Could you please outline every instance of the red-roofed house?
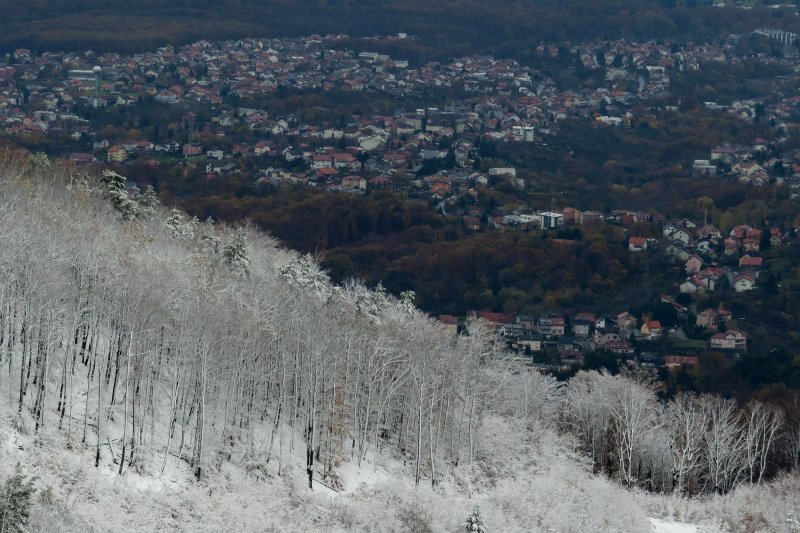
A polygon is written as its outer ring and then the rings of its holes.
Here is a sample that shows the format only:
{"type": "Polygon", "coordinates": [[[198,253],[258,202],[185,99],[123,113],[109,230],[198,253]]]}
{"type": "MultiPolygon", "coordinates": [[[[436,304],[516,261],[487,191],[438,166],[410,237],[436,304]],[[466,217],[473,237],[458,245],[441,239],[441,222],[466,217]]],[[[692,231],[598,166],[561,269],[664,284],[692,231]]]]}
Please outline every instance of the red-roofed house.
{"type": "Polygon", "coordinates": [[[335,168],[329,167],[323,167],[316,170],[316,177],[318,181],[324,181],[334,179],[338,177],[338,172],[335,168]]]}
{"type": "Polygon", "coordinates": [[[762,257],[753,256],[745,255],[740,258],[739,263],[740,268],[754,269],[759,270],[762,268],[763,261],[762,257]]]}
{"type": "Polygon", "coordinates": [[[733,237],[725,239],[724,244],[724,255],[729,256],[738,254],[740,246],[740,241],[733,237]]]}
{"type": "Polygon", "coordinates": [[[642,237],[630,237],[628,241],[629,247],[629,251],[634,252],[638,252],[643,251],[647,249],[647,240],[642,237]]]}
{"type": "Polygon", "coordinates": [[[126,150],[120,145],[115,145],[109,148],[107,153],[108,157],[108,161],[121,162],[126,160],[128,154],[126,150]]]}
{"type": "Polygon", "coordinates": [[[371,189],[387,189],[391,187],[392,183],[390,179],[385,176],[377,176],[377,177],[370,179],[368,183],[371,189]]]}
{"type": "Polygon", "coordinates": [[[613,340],[605,343],[603,346],[604,349],[612,353],[619,355],[631,355],[635,352],[630,342],[625,340],[619,340],[613,341],[613,340]]]}
{"type": "Polygon", "coordinates": [[[320,155],[314,155],[312,158],[311,168],[314,169],[331,168],[333,165],[333,156],[326,154],[320,155]]]}
{"type": "Polygon", "coordinates": [[[743,240],[743,247],[745,252],[756,252],[760,251],[760,240],[752,238],[747,238],[743,240]]]}
{"type": "Polygon", "coordinates": [[[641,326],[640,330],[643,336],[648,340],[654,340],[660,338],[663,334],[663,329],[659,321],[655,320],[648,320],[641,326]]]}
{"type": "Polygon", "coordinates": [[[751,272],[746,272],[739,275],[735,278],[734,284],[734,288],[736,292],[743,292],[755,289],[756,276],[751,272]]]}
{"type": "Polygon", "coordinates": [[[477,217],[464,216],[463,219],[464,224],[467,229],[472,231],[476,231],[480,230],[480,219],[477,217]]]}
{"type": "Polygon", "coordinates": [[[444,327],[446,332],[453,336],[457,335],[458,321],[457,317],[450,315],[439,315],[438,320],[444,327]]]}

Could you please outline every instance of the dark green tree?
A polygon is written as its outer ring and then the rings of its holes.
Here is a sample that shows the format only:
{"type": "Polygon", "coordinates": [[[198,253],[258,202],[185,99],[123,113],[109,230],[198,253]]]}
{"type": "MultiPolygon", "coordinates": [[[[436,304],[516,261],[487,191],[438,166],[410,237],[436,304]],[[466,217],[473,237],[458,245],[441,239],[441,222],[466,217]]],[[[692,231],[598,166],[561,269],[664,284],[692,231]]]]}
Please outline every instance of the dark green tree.
{"type": "Polygon", "coordinates": [[[35,479],[28,479],[18,462],[15,468],[14,474],[6,482],[0,494],[0,533],[21,533],[26,531],[30,515],[31,499],[35,491],[34,483],[35,479]]]}

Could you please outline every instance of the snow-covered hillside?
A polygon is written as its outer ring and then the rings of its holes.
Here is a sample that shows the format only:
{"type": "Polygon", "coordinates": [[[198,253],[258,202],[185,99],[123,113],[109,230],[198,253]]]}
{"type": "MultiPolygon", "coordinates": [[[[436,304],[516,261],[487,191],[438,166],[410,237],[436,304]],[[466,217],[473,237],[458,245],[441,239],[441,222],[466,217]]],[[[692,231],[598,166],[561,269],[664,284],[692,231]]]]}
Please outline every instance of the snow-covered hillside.
{"type": "Polygon", "coordinates": [[[479,322],[469,323],[469,335],[450,337],[440,325],[413,307],[413,294],[397,297],[355,283],[334,287],[312,258],[287,251],[259,232],[190,220],[179,212],[161,210],[152,191],[132,195],[120,175],[85,176],[68,167],[52,167],[46,159],[5,152],[0,155],[0,479],[7,479],[18,462],[37,481],[31,529],[46,531],[459,531],[476,505],[489,531],[651,531],[676,522],[701,531],[757,531],[793,527],[798,478],[786,475],[771,485],[733,487],[774,475],[775,443],[784,438],[781,413],[767,406],[751,406],[743,418],[729,401],[691,398],[662,405],[646,381],[586,372],[564,385],[509,356],[493,334],[479,322]],[[701,500],[645,494],[638,486],[658,492],[731,492],[701,500]],[[723,450],[712,457],[703,434],[719,436],[723,450]],[[681,412],[706,425],[680,430],[681,412]],[[684,456],[671,453],[680,441],[684,456]]]}

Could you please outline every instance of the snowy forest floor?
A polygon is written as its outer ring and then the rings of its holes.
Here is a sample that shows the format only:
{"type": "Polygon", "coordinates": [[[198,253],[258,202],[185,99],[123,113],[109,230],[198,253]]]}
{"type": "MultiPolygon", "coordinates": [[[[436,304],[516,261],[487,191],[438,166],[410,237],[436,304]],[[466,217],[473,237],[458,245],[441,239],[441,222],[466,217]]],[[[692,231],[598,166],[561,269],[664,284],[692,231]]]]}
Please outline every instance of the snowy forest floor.
{"type": "Polygon", "coordinates": [[[337,492],[316,481],[313,490],[308,490],[302,449],[297,449],[279,477],[276,464],[242,465],[224,463],[201,482],[195,482],[187,465],[170,463],[162,476],[139,474],[129,469],[120,477],[111,454],[104,453],[105,462],[93,468],[93,447],[74,442],[69,450],[63,433],[54,430],[33,437],[26,415],[20,416],[3,401],[0,405],[0,480],[8,477],[15,463],[21,463],[27,475],[36,477],[37,492],[30,525],[32,531],[271,531],[458,532],[473,506],[479,506],[488,532],[540,531],[575,532],[597,531],[685,533],[792,531],[800,506],[800,479],[795,475],[761,487],[741,487],[730,495],[691,500],[627,490],[602,477],[593,475],[550,433],[543,430],[537,442],[503,444],[514,434],[504,420],[489,418],[482,430],[487,448],[498,451],[495,457],[482,457],[476,465],[459,467],[435,488],[423,482],[416,488],[408,468],[394,458],[378,454],[379,467],[367,459],[361,466],[346,462],[339,470],[343,488],[337,492]]]}

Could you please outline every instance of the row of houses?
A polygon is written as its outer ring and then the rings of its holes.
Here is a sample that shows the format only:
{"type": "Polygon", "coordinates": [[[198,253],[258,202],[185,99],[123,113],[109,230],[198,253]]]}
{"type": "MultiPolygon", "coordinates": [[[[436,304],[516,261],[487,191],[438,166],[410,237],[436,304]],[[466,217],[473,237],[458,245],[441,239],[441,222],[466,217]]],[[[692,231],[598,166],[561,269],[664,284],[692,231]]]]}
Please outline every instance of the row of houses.
{"type": "MultiPolygon", "coordinates": [[[[561,361],[565,363],[580,363],[584,355],[603,349],[622,358],[632,357],[636,351],[634,347],[664,338],[668,333],[659,321],[645,317],[640,321],[627,312],[600,316],[587,312],[576,313],[570,320],[559,314],[548,313],[538,316],[475,311],[468,313],[468,317],[482,320],[486,326],[500,334],[507,342],[509,347],[523,353],[539,353],[551,348],[557,352],[561,361]]],[[[707,330],[716,332],[708,339],[708,349],[717,350],[746,351],[747,347],[747,334],[733,328],[720,333],[716,331],[724,322],[730,320],[730,314],[723,311],[707,310],[698,316],[698,325],[705,325],[707,330]]],[[[469,327],[467,323],[452,315],[440,315],[438,320],[448,332],[454,335],[469,327]]],[[[662,301],[669,302],[687,311],[668,296],[662,294],[662,301]]]]}

